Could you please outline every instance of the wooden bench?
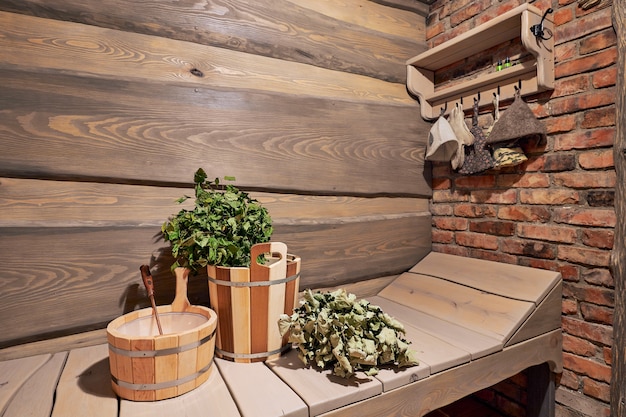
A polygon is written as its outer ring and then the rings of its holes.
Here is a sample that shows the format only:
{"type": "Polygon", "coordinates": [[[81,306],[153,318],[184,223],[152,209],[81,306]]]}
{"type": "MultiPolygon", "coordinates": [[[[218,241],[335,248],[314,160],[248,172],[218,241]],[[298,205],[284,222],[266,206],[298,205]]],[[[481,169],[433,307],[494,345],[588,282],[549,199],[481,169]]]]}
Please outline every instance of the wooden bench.
{"type": "Polygon", "coordinates": [[[75,348],[67,352],[43,354],[0,362],[0,413],[3,417],[32,416],[72,417],[79,415],[115,417],[163,416],[176,415],[214,417],[242,416],[246,417],[307,416],[342,417],[421,416],[484,388],[491,386],[529,368],[528,417],[554,416],[554,374],[562,371],[560,316],[561,312],[561,278],[559,273],[432,252],[408,272],[401,275],[369,299],[405,324],[408,338],[418,353],[420,365],[399,370],[385,368],[374,378],[360,377],[348,380],[331,376],[329,372],[304,367],[297,357],[295,349],[275,360],[266,363],[238,364],[218,359],[208,381],[189,393],[168,400],[144,403],[118,399],[111,390],[108,363],[108,348],[106,344],[75,348]]]}

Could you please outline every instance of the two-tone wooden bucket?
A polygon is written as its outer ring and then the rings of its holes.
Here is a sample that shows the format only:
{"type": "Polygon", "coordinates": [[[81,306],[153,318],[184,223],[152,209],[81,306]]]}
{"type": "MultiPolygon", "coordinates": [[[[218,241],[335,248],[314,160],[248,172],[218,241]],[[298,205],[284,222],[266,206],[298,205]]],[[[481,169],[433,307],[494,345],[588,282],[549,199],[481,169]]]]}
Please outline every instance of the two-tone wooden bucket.
{"type": "Polygon", "coordinates": [[[278,319],[282,313],[291,315],[297,300],[299,287],[300,265],[301,261],[299,257],[287,253],[287,246],[280,242],[270,242],[254,245],[251,250],[251,268],[239,267],[224,267],[208,266],[210,307],[219,315],[216,346],[216,355],[221,358],[244,363],[257,362],[276,357],[289,348],[286,337],[281,337],[278,327],[278,319]],[[256,258],[261,255],[266,255],[267,264],[259,264],[256,258]]]}
{"type": "Polygon", "coordinates": [[[182,268],[176,268],[176,295],[172,304],[156,307],[164,335],[159,335],[158,327],[151,307],[126,314],[110,322],[107,328],[112,385],[114,392],[122,398],[138,401],[152,401],[174,397],[190,391],[206,381],[212,372],[215,343],[215,333],[217,322],[216,312],[206,307],[190,305],[187,296],[187,282],[189,270],[182,268]]]}

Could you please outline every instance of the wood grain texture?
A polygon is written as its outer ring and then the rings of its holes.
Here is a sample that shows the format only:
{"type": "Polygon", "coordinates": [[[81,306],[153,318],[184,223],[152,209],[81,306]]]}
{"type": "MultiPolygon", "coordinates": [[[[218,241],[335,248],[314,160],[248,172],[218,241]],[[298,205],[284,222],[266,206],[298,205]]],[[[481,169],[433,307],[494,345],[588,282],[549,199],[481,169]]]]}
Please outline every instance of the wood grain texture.
{"type": "Polygon", "coordinates": [[[500,343],[506,343],[512,335],[536,307],[533,303],[505,298],[432,277],[413,273],[405,273],[382,291],[380,296],[435,317],[457,324],[500,341],[500,343]]]}
{"type": "Polygon", "coordinates": [[[10,403],[12,398],[27,381],[52,357],[48,353],[35,356],[22,358],[1,362],[0,363],[0,411],[3,411],[10,403]]]}
{"type": "Polygon", "coordinates": [[[326,4],[323,10],[286,0],[263,3],[229,0],[216,3],[179,1],[174,3],[164,3],[156,1],[124,1],[118,0],[71,2],[59,0],[2,1],[1,9],[55,19],[84,23],[90,25],[222,47],[245,53],[340,70],[401,83],[405,80],[404,61],[424,51],[424,17],[391,7],[384,7],[370,2],[349,0],[338,5],[326,4]],[[345,12],[351,12],[348,19],[345,12]],[[372,21],[378,24],[367,25],[372,21]],[[400,32],[397,27],[406,29],[400,32]]]}
{"type": "Polygon", "coordinates": [[[48,417],[51,415],[57,383],[59,379],[67,357],[67,352],[61,352],[53,355],[26,381],[14,395],[2,414],[3,417],[48,417]],[[36,397],[36,401],[32,400],[36,397]]]}
{"type": "MultiPolygon", "coordinates": [[[[616,219],[615,240],[610,260],[611,271],[615,281],[615,306],[613,328],[614,346],[626,346],[626,340],[626,68],[626,2],[622,0],[614,0],[612,7],[613,26],[616,33],[618,54],[616,84],[616,97],[615,101],[616,115],[616,131],[613,152],[616,175],[615,200],[616,219]]],[[[611,366],[612,381],[610,389],[610,403],[611,415],[615,417],[626,417],[626,352],[622,349],[614,349],[611,366]]]]}
{"type": "Polygon", "coordinates": [[[226,383],[231,387],[237,387],[231,392],[239,407],[242,417],[273,417],[277,416],[294,417],[309,417],[308,406],[263,363],[252,363],[241,365],[222,359],[216,359],[216,363],[226,383]]]}
{"type": "Polygon", "coordinates": [[[421,417],[429,412],[451,403],[479,390],[485,388],[514,375],[533,365],[548,362],[553,372],[558,372],[562,363],[561,339],[563,334],[558,330],[537,337],[508,348],[497,354],[487,356],[460,367],[436,374],[399,389],[383,393],[379,396],[362,401],[321,415],[321,417],[377,417],[381,416],[392,417],[421,417]]]}
{"type": "Polygon", "coordinates": [[[561,274],[557,272],[514,265],[435,252],[431,252],[410,271],[415,273],[437,277],[441,278],[480,290],[510,298],[532,302],[538,305],[561,279],[561,274]]]}
{"type": "Polygon", "coordinates": [[[51,417],[75,417],[77,409],[86,415],[97,417],[117,417],[118,411],[118,399],[113,392],[110,383],[110,377],[108,359],[108,345],[100,345],[73,350],[70,353],[58,384],[56,392],[57,397],[51,417]]]}
{"type": "Polygon", "coordinates": [[[9,176],[47,176],[93,180],[109,178],[109,182],[145,182],[189,183],[198,167],[205,167],[210,178],[233,175],[240,186],[280,190],[295,190],[325,194],[380,194],[429,196],[430,191],[424,171],[424,147],[420,132],[427,133],[424,124],[415,117],[415,108],[409,107],[384,106],[306,98],[283,94],[269,94],[247,91],[196,90],[187,87],[159,86],[157,90],[147,84],[134,91],[128,82],[86,81],[75,97],[68,95],[68,89],[45,85],[46,92],[34,91],[11,84],[0,98],[0,105],[5,109],[0,116],[0,125],[8,138],[0,144],[0,173],[9,176]],[[122,90],[135,96],[135,102],[112,92],[122,90]],[[156,92],[171,97],[171,101],[160,104],[156,92]],[[275,173],[276,165],[280,167],[281,176],[275,173]],[[248,159],[248,164],[236,163],[248,159]]]}

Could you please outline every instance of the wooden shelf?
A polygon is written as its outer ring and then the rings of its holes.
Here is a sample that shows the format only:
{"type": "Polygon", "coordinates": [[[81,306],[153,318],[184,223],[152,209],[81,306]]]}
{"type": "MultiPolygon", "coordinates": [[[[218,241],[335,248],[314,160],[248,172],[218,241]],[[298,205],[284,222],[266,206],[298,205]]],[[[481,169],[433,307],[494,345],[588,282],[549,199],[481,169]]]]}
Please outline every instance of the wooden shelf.
{"type": "Polygon", "coordinates": [[[491,104],[492,94],[499,90],[501,100],[513,98],[515,93],[515,86],[521,85],[521,92],[523,96],[554,89],[554,51],[553,22],[549,14],[542,24],[549,39],[545,40],[534,36],[529,28],[540,23],[543,15],[540,10],[528,3],[524,3],[488,22],[419,55],[407,61],[407,89],[419,98],[422,117],[428,120],[438,116],[447,103],[449,108],[455,102],[473,103],[473,99],[480,92],[481,98],[480,106],[491,104]],[[533,60],[514,65],[501,71],[486,73],[474,78],[470,78],[446,87],[436,88],[434,79],[436,71],[518,37],[526,50],[533,56],[533,60]]]}

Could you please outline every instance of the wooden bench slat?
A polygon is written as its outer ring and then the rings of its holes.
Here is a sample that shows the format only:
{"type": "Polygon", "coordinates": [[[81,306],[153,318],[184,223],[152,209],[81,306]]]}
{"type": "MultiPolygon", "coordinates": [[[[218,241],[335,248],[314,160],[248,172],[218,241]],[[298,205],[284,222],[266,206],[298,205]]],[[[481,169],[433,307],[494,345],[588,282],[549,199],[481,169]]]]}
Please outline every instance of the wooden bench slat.
{"type": "Polygon", "coordinates": [[[208,380],[195,389],[177,397],[153,402],[138,402],[121,399],[120,407],[120,417],[174,417],[182,415],[186,417],[240,417],[239,411],[217,366],[214,365],[208,380]]]}
{"type": "Polygon", "coordinates": [[[548,293],[561,278],[560,273],[551,271],[485,260],[476,259],[436,252],[431,252],[410,270],[410,272],[438,277],[472,287],[477,289],[506,297],[528,301],[537,304],[543,300],[548,293]]]}
{"type": "Polygon", "coordinates": [[[321,370],[311,367],[304,367],[295,350],[292,350],[286,354],[276,359],[266,362],[270,369],[274,372],[300,396],[309,407],[310,416],[316,416],[334,409],[378,395],[382,393],[382,383],[376,379],[357,375],[356,379],[345,379],[331,375],[331,370],[321,370]]]}
{"type": "Polygon", "coordinates": [[[3,410],[7,407],[14,395],[31,376],[51,358],[49,353],[40,355],[0,362],[0,416],[3,410]]]}
{"type": "Polygon", "coordinates": [[[472,360],[476,359],[501,350],[504,345],[496,339],[463,327],[455,323],[449,322],[413,309],[380,296],[367,298],[369,301],[381,307],[384,311],[400,320],[404,324],[419,329],[424,332],[434,336],[470,354],[472,360]]]}
{"type": "Polygon", "coordinates": [[[379,295],[417,310],[453,323],[459,324],[467,328],[494,338],[504,344],[530,314],[534,308],[534,303],[515,300],[488,293],[438,278],[412,273],[404,273],[391,284],[381,291],[379,295]]]}
{"type": "Polygon", "coordinates": [[[234,398],[243,417],[272,417],[276,416],[295,417],[309,417],[307,405],[263,363],[259,362],[246,364],[242,364],[220,359],[215,360],[224,379],[228,385],[237,389],[233,391],[234,398]]]}
{"type": "Polygon", "coordinates": [[[13,397],[2,417],[49,417],[53,407],[54,396],[57,384],[67,357],[67,352],[60,352],[55,354],[34,373],[19,389],[13,397]],[[36,401],[32,400],[36,397],[36,401]]]}
{"type": "Polygon", "coordinates": [[[118,417],[118,399],[111,387],[111,377],[108,358],[108,344],[102,344],[73,350],[69,353],[66,364],[58,383],[55,403],[51,417],[75,417],[78,409],[82,415],[93,417],[118,417]]]}

